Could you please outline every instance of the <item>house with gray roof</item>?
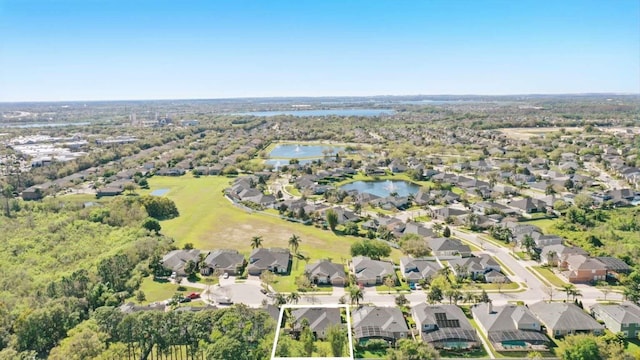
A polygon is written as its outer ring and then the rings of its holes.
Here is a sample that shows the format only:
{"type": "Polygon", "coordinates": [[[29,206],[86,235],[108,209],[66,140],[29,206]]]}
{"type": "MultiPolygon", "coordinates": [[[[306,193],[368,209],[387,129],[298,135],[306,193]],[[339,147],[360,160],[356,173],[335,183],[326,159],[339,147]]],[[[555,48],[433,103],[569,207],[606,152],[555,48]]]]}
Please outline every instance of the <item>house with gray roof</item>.
{"type": "Polygon", "coordinates": [[[210,275],[217,271],[220,273],[226,273],[230,275],[236,275],[241,274],[246,263],[245,257],[236,250],[226,249],[222,249],[218,250],[214,250],[208,254],[201,265],[200,270],[201,274],[206,275],[210,275]]]}
{"type": "Polygon", "coordinates": [[[365,343],[371,339],[383,339],[394,345],[397,340],[409,337],[409,329],[402,313],[399,308],[390,307],[362,306],[352,311],[352,326],[354,333],[354,337],[360,344],[365,343]]]}
{"type": "Polygon", "coordinates": [[[501,267],[499,263],[488,254],[480,254],[482,255],[465,258],[449,260],[449,264],[452,268],[453,273],[457,276],[462,277],[470,277],[475,280],[478,276],[483,275],[493,270],[499,273],[501,272],[501,267]]]}
{"type": "Polygon", "coordinates": [[[442,238],[438,238],[428,239],[427,242],[429,247],[432,251],[435,256],[454,256],[467,257],[471,256],[471,250],[469,246],[463,243],[457,239],[440,237],[442,238]]]}
{"type": "Polygon", "coordinates": [[[624,302],[620,304],[612,304],[608,305],[602,304],[596,304],[591,307],[591,314],[597,319],[602,321],[607,329],[615,333],[622,333],[625,338],[637,339],[640,334],[640,307],[632,302],[624,302]]]}
{"type": "Polygon", "coordinates": [[[562,303],[554,302],[550,303],[544,302],[539,302],[529,306],[530,311],[545,325],[549,336],[557,338],[572,334],[583,333],[591,333],[598,336],[604,332],[604,326],[600,324],[593,318],[586,313],[579,307],[572,303],[562,303]]]}
{"type": "Polygon", "coordinates": [[[305,274],[313,284],[319,284],[339,286],[344,286],[347,282],[347,277],[345,272],[344,265],[331,262],[327,260],[321,260],[316,263],[307,265],[305,268],[305,274]]]}
{"type": "Polygon", "coordinates": [[[300,308],[291,310],[291,315],[295,320],[294,331],[299,333],[302,329],[301,323],[304,318],[309,322],[309,328],[313,333],[316,339],[326,339],[328,329],[332,326],[342,324],[341,317],[340,308],[300,308]]]}
{"type": "Polygon", "coordinates": [[[421,335],[422,340],[430,344],[438,349],[467,349],[477,347],[481,344],[476,331],[459,307],[455,305],[431,305],[424,303],[420,303],[412,308],[412,316],[421,335]]]}
{"type": "Polygon", "coordinates": [[[528,214],[540,212],[544,212],[546,208],[546,204],[540,200],[529,198],[523,198],[523,199],[511,201],[508,206],[518,210],[524,214],[528,214]]]}
{"type": "Polygon", "coordinates": [[[402,275],[409,284],[413,283],[417,283],[423,280],[428,280],[436,276],[438,271],[442,268],[436,261],[422,258],[402,257],[400,260],[400,268],[402,275]]]}
{"type": "Polygon", "coordinates": [[[357,256],[352,259],[351,265],[351,269],[355,276],[358,284],[366,285],[366,286],[383,284],[384,279],[388,276],[390,276],[396,280],[396,276],[393,263],[387,261],[373,260],[371,258],[364,256],[357,256]]]}
{"type": "Polygon", "coordinates": [[[161,261],[163,267],[168,270],[174,272],[180,276],[186,276],[184,268],[188,261],[192,261],[197,264],[200,259],[200,250],[194,249],[189,250],[174,250],[164,255],[161,261]]]}
{"type": "Polygon", "coordinates": [[[528,307],[520,305],[510,305],[494,307],[490,302],[474,305],[471,310],[473,317],[480,328],[492,344],[495,349],[499,351],[519,351],[528,350],[545,351],[550,341],[542,331],[542,325],[539,319],[532,313],[528,307]]]}
{"type": "Polygon", "coordinates": [[[268,270],[278,274],[284,274],[288,273],[292,258],[288,249],[276,248],[255,248],[250,255],[247,268],[250,275],[260,275],[263,271],[268,270]]]}

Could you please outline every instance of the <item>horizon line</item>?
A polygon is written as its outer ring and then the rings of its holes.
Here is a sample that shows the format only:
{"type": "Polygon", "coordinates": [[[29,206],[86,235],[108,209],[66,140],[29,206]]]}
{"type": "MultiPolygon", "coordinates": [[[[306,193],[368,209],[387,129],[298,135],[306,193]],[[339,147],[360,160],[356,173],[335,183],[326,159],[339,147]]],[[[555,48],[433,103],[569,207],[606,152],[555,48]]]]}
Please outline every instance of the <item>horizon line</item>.
{"type": "Polygon", "coordinates": [[[219,100],[236,100],[283,99],[310,99],[333,98],[371,98],[394,97],[497,97],[540,96],[640,96],[640,92],[582,92],[580,93],[524,93],[502,94],[403,94],[353,95],[325,95],[309,96],[303,95],[295,96],[254,96],[222,97],[215,97],[207,98],[203,97],[185,98],[157,98],[115,99],[96,99],[58,100],[30,100],[8,101],[0,100],[0,104],[55,103],[70,102],[68,103],[91,102],[123,102],[162,101],[196,101],[219,100]]]}

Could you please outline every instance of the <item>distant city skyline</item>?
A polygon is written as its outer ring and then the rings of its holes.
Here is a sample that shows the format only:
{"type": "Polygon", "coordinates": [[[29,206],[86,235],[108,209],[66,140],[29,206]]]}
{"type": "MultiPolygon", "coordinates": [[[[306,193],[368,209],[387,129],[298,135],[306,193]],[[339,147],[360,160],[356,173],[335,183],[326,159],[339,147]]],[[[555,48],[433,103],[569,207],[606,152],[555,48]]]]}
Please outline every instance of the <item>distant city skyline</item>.
{"type": "Polygon", "coordinates": [[[613,1],[568,0],[564,1],[499,0],[487,1],[269,1],[158,1],[0,0],[0,101],[67,101],[268,97],[411,95],[474,95],[614,93],[640,94],[640,1],[627,0],[613,1]]]}

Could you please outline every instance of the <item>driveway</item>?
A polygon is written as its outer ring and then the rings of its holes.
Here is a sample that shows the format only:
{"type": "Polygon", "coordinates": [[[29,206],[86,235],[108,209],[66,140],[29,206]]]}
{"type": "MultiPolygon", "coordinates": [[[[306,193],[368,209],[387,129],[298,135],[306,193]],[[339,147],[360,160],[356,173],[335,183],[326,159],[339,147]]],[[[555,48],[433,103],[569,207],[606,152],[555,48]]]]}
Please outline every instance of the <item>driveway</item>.
{"type": "Polygon", "coordinates": [[[227,279],[220,277],[219,284],[209,287],[206,295],[209,300],[218,303],[217,299],[228,297],[234,303],[241,303],[251,307],[261,307],[263,300],[267,299],[266,295],[261,292],[261,285],[259,280],[254,280],[250,279],[240,283],[235,282],[235,277],[231,276],[227,279]]]}

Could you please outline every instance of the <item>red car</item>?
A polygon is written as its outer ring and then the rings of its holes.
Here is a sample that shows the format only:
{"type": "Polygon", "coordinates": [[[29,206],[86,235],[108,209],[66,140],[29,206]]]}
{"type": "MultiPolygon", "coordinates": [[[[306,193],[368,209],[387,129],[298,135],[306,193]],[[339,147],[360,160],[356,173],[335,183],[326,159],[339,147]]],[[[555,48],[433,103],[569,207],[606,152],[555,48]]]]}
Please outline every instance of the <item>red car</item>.
{"type": "Polygon", "coordinates": [[[192,299],[196,299],[200,297],[200,295],[201,294],[193,292],[195,293],[192,293],[186,296],[187,298],[192,299]]]}

